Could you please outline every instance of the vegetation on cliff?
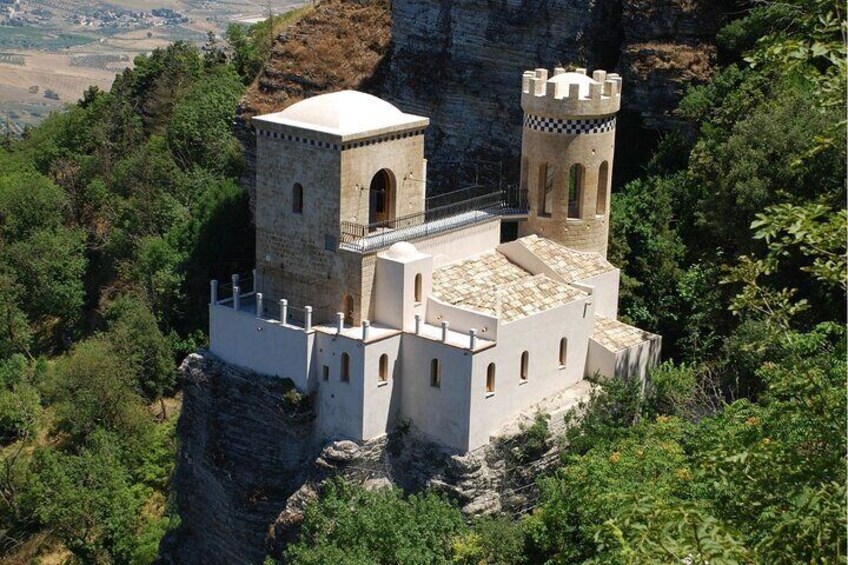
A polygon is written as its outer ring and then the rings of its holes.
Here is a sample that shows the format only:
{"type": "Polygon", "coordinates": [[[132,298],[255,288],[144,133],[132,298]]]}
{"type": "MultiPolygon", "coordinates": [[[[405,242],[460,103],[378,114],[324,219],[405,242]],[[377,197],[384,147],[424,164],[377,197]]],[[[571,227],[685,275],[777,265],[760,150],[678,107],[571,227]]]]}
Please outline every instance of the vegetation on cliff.
{"type": "Polygon", "coordinates": [[[0,497],[0,561],[23,563],[44,555],[87,563],[149,563],[156,557],[163,532],[179,520],[170,507],[170,483],[175,455],[176,362],[204,341],[208,280],[251,269],[253,239],[247,196],[236,183],[241,170],[241,147],[230,132],[237,104],[269,50],[271,40],[294,16],[274,18],[249,30],[231,27],[226,45],[212,40],[203,50],[181,42],[136,59],[134,67],[118,75],[110,93],[91,88],[77,104],[55,114],[0,151],[0,497]]]}

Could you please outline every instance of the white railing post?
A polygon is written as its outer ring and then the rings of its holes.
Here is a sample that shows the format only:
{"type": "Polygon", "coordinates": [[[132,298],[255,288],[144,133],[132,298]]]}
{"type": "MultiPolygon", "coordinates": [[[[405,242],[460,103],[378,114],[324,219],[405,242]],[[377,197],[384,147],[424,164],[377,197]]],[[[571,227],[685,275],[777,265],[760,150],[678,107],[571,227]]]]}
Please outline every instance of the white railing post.
{"type": "Polygon", "coordinates": [[[213,306],[218,304],[218,283],[217,279],[210,280],[210,302],[213,306]]]}
{"type": "Polygon", "coordinates": [[[340,312],[339,311],[336,315],[337,319],[336,328],[336,333],[340,335],[343,330],[344,324],[344,314],[340,312]]]}
{"type": "Polygon", "coordinates": [[[305,306],[304,310],[305,312],[304,323],[304,327],[305,331],[310,331],[312,324],[312,306],[305,306]]]}
{"type": "Polygon", "coordinates": [[[263,297],[262,293],[255,293],[256,299],[256,318],[262,318],[263,312],[263,297]]]}
{"type": "Polygon", "coordinates": [[[239,275],[237,274],[232,274],[231,277],[232,286],[234,287],[239,286],[239,275]]]}
{"type": "Polygon", "coordinates": [[[415,314],[415,333],[416,335],[420,335],[421,329],[421,324],[422,318],[420,314],[415,314]]]}
{"type": "Polygon", "coordinates": [[[280,311],[280,322],[284,325],[287,321],[287,317],[288,303],[287,299],[279,299],[280,311]]]}
{"type": "Polygon", "coordinates": [[[240,308],[240,289],[238,286],[234,286],[233,289],[233,304],[234,310],[238,311],[240,308]]]}
{"type": "Polygon", "coordinates": [[[469,349],[473,351],[475,349],[477,340],[477,330],[473,328],[469,330],[469,349]]]}
{"type": "Polygon", "coordinates": [[[370,322],[369,320],[364,320],[361,322],[362,328],[362,340],[366,342],[369,336],[370,322]]]}
{"type": "Polygon", "coordinates": [[[442,333],[442,337],[441,340],[443,343],[447,343],[448,338],[448,334],[449,322],[445,320],[441,322],[442,333]]]}

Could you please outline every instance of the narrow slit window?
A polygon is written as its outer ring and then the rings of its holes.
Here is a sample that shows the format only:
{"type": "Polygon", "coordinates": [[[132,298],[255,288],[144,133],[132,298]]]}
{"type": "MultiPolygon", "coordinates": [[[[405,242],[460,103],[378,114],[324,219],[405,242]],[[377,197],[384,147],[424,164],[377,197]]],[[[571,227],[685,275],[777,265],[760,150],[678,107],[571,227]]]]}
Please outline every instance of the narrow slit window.
{"type": "Polygon", "coordinates": [[[303,212],[304,198],[302,185],[298,183],[294,183],[292,190],[292,212],[296,214],[302,214],[303,212]]]}
{"type": "Polygon", "coordinates": [[[354,298],[350,295],[346,295],[344,299],[344,324],[349,325],[349,326],[353,325],[354,313],[354,298]]]}
{"type": "Polygon", "coordinates": [[[415,275],[414,284],[414,301],[419,304],[422,300],[422,290],[423,278],[421,273],[415,275]]]}
{"type": "Polygon", "coordinates": [[[430,382],[431,386],[436,388],[440,388],[441,384],[441,364],[439,360],[434,358],[431,362],[430,369],[430,382]]]}
{"type": "Polygon", "coordinates": [[[322,365],[322,377],[324,381],[328,381],[330,376],[330,367],[326,365],[322,365]]]}
{"type": "Polygon", "coordinates": [[[496,367],[495,363],[490,363],[487,368],[486,379],[486,393],[495,393],[495,385],[496,367]]]}
{"type": "Polygon", "coordinates": [[[553,207],[554,182],[555,174],[555,167],[545,162],[540,169],[541,215],[551,216],[553,207]]]}
{"type": "Polygon", "coordinates": [[[521,354],[520,363],[520,379],[525,382],[529,376],[529,352],[525,351],[521,354]]]}
{"type": "Polygon", "coordinates": [[[341,354],[341,382],[350,382],[350,358],[349,354],[345,352],[341,354]]]}
{"type": "Polygon", "coordinates": [[[383,353],[379,359],[378,378],[380,382],[384,382],[388,381],[389,375],[389,371],[388,367],[389,363],[388,355],[383,353]]]}
{"type": "Polygon", "coordinates": [[[567,354],[568,342],[567,338],[563,337],[560,341],[559,352],[559,364],[562,368],[566,365],[567,361],[567,354]]]}
{"type": "Polygon", "coordinates": [[[582,165],[576,164],[570,168],[569,174],[568,197],[568,218],[577,219],[582,218],[582,199],[584,170],[582,165]]]}
{"type": "Polygon", "coordinates": [[[607,211],[607,196],[609,177],[609,166],[607,160],[601,163],[599,170],[597,191],[596,208],[596,215],[604,215],[607,211]]]}

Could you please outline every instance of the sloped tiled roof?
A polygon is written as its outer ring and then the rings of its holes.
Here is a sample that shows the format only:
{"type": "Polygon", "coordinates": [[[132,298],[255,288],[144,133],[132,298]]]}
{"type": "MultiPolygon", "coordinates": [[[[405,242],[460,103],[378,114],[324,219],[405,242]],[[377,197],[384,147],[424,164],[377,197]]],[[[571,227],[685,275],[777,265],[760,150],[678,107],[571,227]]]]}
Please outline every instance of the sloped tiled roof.
{"type": "Polygon", "coordinates": [[[498,316],[504,323],[535,314],[573,301],[587,294],[575,287],[560,283],[540,274],[534,276],[511,262],[500,253],[491,252],[438,268],[433,273],[433,296],[442,301],[483,313],[498,316]]]}
{"type": "Polygon", "coordinates": [[[560,245],[552,241],[533,234],[519,239],[518,242],[522,245],[562,277],[568,283],[584,280],[600,274],[614,270],[614,266],[598,253],[577,251],[560,245]]]}
{"type": "Polygon", "coordinates": [[[623,350],[658,337],[657,335],[616,320],[596,315],[591,339],[610,351],[615,352],[623,350]]]}
{"type": "Polygon", "coordinates": [[[517,281],[530,275],[526,271],[511,262],[500,253],[493,251],[434,269],[433,277],[433,294],[440,300],[454,304],[459,304],[463,302],[470,296],[487,291],[493,287],[517,281]]]}

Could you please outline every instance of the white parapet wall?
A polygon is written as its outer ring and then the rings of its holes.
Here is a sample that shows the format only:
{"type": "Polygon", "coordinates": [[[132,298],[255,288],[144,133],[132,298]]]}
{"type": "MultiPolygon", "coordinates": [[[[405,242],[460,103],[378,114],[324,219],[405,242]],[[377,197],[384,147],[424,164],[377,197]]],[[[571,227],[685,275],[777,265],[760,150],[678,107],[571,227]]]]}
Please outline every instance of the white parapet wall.
{"type": "Polygon", "coordinates": [[[213,304],[209,306],[210,320],[210,351],[225,362],[263,374],[291,379],[297,388],[303,391],[311,390],[315,385],[310,380],[312,348],[314,341],[314,333],[305,331],[299,327],[257,317],[252,312],[235,310],[231,305],[213,304]]]}

